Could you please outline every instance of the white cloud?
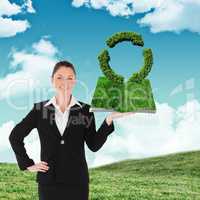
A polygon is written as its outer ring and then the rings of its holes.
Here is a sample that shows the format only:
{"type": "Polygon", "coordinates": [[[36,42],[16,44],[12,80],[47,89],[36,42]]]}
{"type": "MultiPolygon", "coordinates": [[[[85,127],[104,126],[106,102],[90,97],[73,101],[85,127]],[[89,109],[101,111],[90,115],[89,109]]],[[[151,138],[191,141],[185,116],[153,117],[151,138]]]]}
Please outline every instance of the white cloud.
{"type": "Polygon", "coordinates": [[[90,1],[88,0],[73,0],[72,5],[76,7],[78,7],[82,6],[90,1]]]}
{"type": "Polygon", "coordinates": [[[14,3],[11,3],[7,0],[1,0],[0,3],[0,16],[5,15],[9,16],[17,14],[21,12],[21,7],[18,5],[14,3]]]}
{"type": "Polygon", "coordinates": [[[9,148],[10,144],[9,143],[8,137],[10,132],[14,126],[14,121],[9,121],[1,125],[0,130],[1,135],[0,146],[0,152],[5,150],[9,148]]]}
{"type": "Polygon", "coordinates": [[[14,3],[12,3],[8,0],[1,0],[0,3],[0,28],[1,26],[0,33],[0,37],[10,37],[14,36],[18,33],[20,33],[26,31],[29,27],[30,29],[30,23],[26,20],[15,20],[11,18],[14,14],[15,15],[22,13],[22,12],[35,13],[35,11],[33,7],[32,6],[32,1],[30,0],[25,0],[24,4],[21,5],[21,6],[14,3]]]}
{"type": "MultiPolygon", "coordinates": [[[[40,150],[40,144],[38,134],[36,129],[33,129],[29,135],[24,139],[25,147],[27,151],[28,155],[29,155],[35,159],[33,160],[39,160],[40,150]]],[[[10,144],[9,139],[8,139],[11,132],[15,125],[15,122],[13,121],[9,121],[5,123],[0,127],[1,138],[0,143],[0,152],[3,152],[9,149],[11,149],[11,145],[10,144]]],[[[6,160],[10,160],[9,158],[6,160]]],[[[2,161],[1,159],[0,162],[2,161]]]]}
{"type": "Polygon", "coordinates": [[[142,13],[145,15],[136,22],[142,26],[149,26],[151,31],[151,32],[155,33],[165,31],[170,31],[179,32],[184,30],[188,30],[194,32],[200,33],[200,23],[199,25],[200,17],[200,0],[167,0],[169,1],[161,0],[139,0],[141,1],[135,0],[73,0],[72,5],[76,7],[85,6],[96,9],[104,9],[108,11],[111,15],[116,16],[122,16],[127,17],[132,16],[138,13],[142,13]]]}
{"type": "Polygon", "coordinates": [[[200,1],[198,0],[183,0],[179,1],[177,0],[171,1],[173,0],[169,1],[166,1],[162,3],[163,5],[159,7],[153,12],[146,14],[143,18],[138,21],[138,23],[144,26],[149,26],[152,32],[157,33],[155,32],[170,31],[179,32],[184,30],[188,30],[192,32],[196,32],[200,33],[200,27],[199,23],[200,17],[200,1]]]}
{"type": "Polygon", "coordinates": [[[8,74],[0,80],[0,99],[5,99],[9,100],[11,96],[27,94],[28,92],[32,92],[36,88],[38,93],[43,88],[49,87],[50,82],[50,78],[51,72],[53,67],[57,61],[57,49],[51,42],[46,39],[42,38],[38,43],[34,43],[32,46],[31,53],[25,50],[18,51],[14,48],[10,54],[11,58],[11,64],[10,68],[16,69],[20,67],[20,70],[13,73],[8,74]],[[43,77],[44,73],[47,77],[45,80],[43,77]]]}
{"type": "Polygon", "coordinates": [[[78,7],[85,6],[96,9],[104,9],[108,11],[111,15],[116,16],[128,16],[133,15],[136,13],[141,13],[149,11],[153,8],[157,8],[163,0],[143,0],[139,1],[135,0],[73,0],[72,3],[73,6],[78,7]]]}
{"type": "MultiPolygon", "coordinates": [[[[110,136],[109,134],[107,141],[99,151],[95,153],[91,152],[87,147],[86,152],[89,167],[94,167],[126,159],[136,159],[178,152],[196,150],[200,150],[200,139],[199,135],[200,125],[200,103],[196,100],[192,100],[176,109],[172,108],[166,103],[161,103],[163,104],[156,103],[157,109],[157,114],[146,114],[138,113],[131,116],[130,115],[123,118],[117,119],[114,120],[115,130],[110,136]]],[[[27,137],[25,139],[25,147],[29,156],[36,162],[40,160],[40,144],[38,134],[35,128],[32,133],[27,137]]],[[[14,121],[9,121],[0,127],[1,136],[0,145],[0,152],[10,149],[10,145],[8,141],[8,137],[14,125],[14,121]]],[[[8,158],[7,160],[12,160],[8,158]]]]}
{"type": "Polygon", "coordinates": [[[58,51],[56,47],[49,41],[48,41],[45,39],[41,39],[38,43],[34,43],[33,46],[33,47],[35,50],[37,52],[41,54],[52,56],[56,54],[57,52],[58,54],[58,51]]]}
{"type": "Polygon", "coordinates": [[[25,1],[23,5],[23,7],[28,11],[26,12],[32,13],[36,13],[36,10],[34,9],[32,4],[32,0],[23,0],[25,1]]]}
{"type": "MultiPolygon", "coordinates": [[[[9,152],[8,157],[7,155],[6,160],[0,160],[0,162],[10,162],[10,161],[14,162],[13,159],[14,158],[15,160],[15,156],[13,156],[10,153],[11,151],[13,155],[14,155],[14,151],[13,153],[12,148],[9,141],[9,136],[11,132],[15,125],[14,121],[9,121],[5,123],[0,127],[1,138],[0,143],[0,155],[2,151],[3,152],[9,152]]],[[[33,129],[30,133],[24,140],[26,150],[28,155],[36,161],[36,162],[40,160],[40,143],[38,133],[36,129],[33,129]]]]}
{"type": "Polygon", "coordinates": [[[39,137],[37,129],[33,129],[31,134],[27,137],[26,137],[24,141],[26,150],[28,155],[29,155],[29,157],[33,159],[35,163],[40,162],[40,154],[41,148],[40,144],[39,137]]]}
{"type": "Polygon", "coordinates": [[[127,116],[123,118],[114,120],[115,130],[108,138],[102,149],[95,153],[95,158],[91,160],[89,166],[94,167],[130,158],[132,159],[136,159],[155,156],[160,155],[165,155],[171,153],[195,150],[200,150],[200,138],[199,134],[200,124],[200,103],[196,100],[187,102],[185,105],[179,107],[178,109],[174,109],[167,104],[160,104],[156,103],[158,109],[156,114],[144,114],[138,113],[131,116],[127,116]]]}
{"type": "Polygon", "coordinates": [[[0,27],[2,27],[0,31],[0,37],[9,37],[14,36],[18,33],[23,32],[29,28],[30,26],[29,22],[26,20],[13,20],[10,18],[4,18],[0,17],[0,27]]]}

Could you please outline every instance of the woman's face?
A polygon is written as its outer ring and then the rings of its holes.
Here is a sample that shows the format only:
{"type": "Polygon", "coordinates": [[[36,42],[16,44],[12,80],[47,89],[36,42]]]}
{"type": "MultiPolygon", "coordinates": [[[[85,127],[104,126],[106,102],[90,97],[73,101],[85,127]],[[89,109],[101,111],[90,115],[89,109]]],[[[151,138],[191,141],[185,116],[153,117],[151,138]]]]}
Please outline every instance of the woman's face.
{"type": "Polygon", "coordinates": [[[74,73],[72,69],[69,67],[63,67],[65,66],[61,67],[55,72],[53,77],[52,80],[53,87],[54,87],[57,93],[67,94],[71,94],[73,88],[76,82],[76,78],[74,73]]]}

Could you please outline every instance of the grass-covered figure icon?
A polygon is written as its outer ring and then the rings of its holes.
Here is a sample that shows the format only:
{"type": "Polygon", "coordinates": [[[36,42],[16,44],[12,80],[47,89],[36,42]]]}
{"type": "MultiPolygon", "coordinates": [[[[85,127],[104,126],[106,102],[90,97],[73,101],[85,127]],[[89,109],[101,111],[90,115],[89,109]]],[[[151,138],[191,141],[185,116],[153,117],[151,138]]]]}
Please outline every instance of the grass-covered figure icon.
{"type": "MultiPolygon", "coordinates": [[[[99,62],[101,70],[105,76],[99,77],[93,96],[91,104],[92,108],[91,111],[105,111],[132,112],[149,112],[156,113],[156,108],[152,92],[150,81],[146,78],[151,70],[153,63],[153,54],[151,48],[144,48],[143,51],[144,63],[140,70],[140,71],[133,73],[129,79],[125,83],[124,77],[118,74],[111,68],[109,64],[110,58],[108,50],[106,49],[103,50],[98,57],[99,62]]],[[[119,32],[110,37],[106,42],[108,47],[113,48],[119,43],[125,41],[130,41],[134,45],[142,47],[145,46],[141,35],[134,32],[119,32]]]]}

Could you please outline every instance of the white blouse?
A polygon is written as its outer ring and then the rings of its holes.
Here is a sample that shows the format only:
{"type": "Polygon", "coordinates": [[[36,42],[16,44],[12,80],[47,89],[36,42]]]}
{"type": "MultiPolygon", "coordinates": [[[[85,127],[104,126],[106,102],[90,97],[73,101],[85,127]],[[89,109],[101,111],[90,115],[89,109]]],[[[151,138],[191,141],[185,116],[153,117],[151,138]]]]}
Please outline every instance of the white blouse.
{"type": "Polygon", "coordinates": [[[58,128],[61,135],[63,135],[65,129],[67,124],[69,115],[69,111],[70,107],[76,104],[78,104],[81,108],[82,106],[76,99],[73,95],[72,96],[69,106],[65,109],[64,113],[60,110],[59,106],[56,103],[56,99],[54,95],[44,106],[46,106],[52,103],[54,105],[55,109],[55,118],[56,124],[58,128]]]}

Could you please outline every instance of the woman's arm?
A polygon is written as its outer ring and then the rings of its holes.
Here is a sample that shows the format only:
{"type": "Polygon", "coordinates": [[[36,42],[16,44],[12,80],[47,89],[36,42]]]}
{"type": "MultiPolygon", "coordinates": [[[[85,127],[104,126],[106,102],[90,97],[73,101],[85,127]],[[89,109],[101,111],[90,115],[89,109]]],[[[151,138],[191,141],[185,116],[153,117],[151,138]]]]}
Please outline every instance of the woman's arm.
{"type": "Polygon", "coordinates": [[[28,167],[35,164],[33,160],[27,155],[26,150],[24,146],[24,142],[23,141],[26,136],[30,133],[33,128],[36,128],[36,105],[34,102],[34,105],[31,111],[13,128],[10,134],[9,139],[11,145],[16,157],[20,170],[26,170],[27,168],[28,167]]]}
{"type": "Polygon", "coordinates": [[[86,122],[85,129],[85,135],[84,135],[86,143],[89,149],[94,152],[98,151],[103,145],[106,141],[107,140],[107,136],[113,132],[114,130],[114,124],[113,120],[105,118],[103,122],[99,128],[97,132],[96,130],[96,126],[94,113],[93,112],[89,112],[88,117],[87,124],[86,122]]]}

